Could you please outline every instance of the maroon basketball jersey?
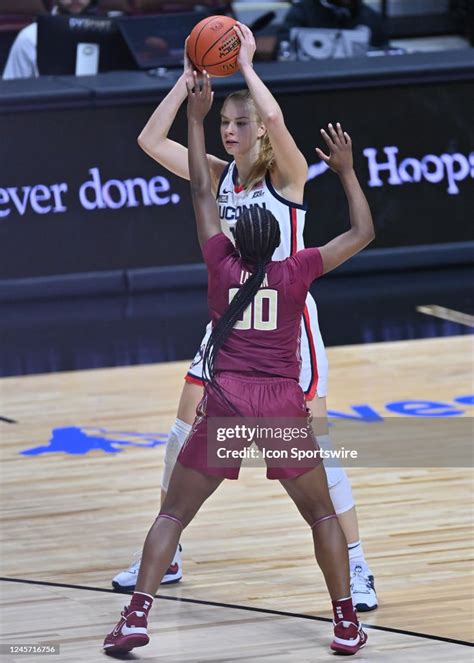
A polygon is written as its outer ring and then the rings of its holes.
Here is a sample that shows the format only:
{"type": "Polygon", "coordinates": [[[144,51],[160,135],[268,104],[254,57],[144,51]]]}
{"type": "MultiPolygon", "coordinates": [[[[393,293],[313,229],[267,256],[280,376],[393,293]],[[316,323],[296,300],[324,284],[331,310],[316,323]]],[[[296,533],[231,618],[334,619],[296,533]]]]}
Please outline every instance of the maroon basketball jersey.
{"type": "MultiPolygon", "coordinates": [[[[268,264],[265,278],[253,301],[236,324],[217,355],[216,370],[255,372],[298,379],[300,372],[300,337],[301,319],[308,290],[312,282],[323,274],[323,264],[319,248],[304,249],[282,261],[273,261],[268,264]]],[[[220,233],[210,238],[202,248],[203,254],[208,270],[208,302],[213,327],[228,307],[233,296],[250,275],[250,270],[239,256],[233,244],[224,234],[220,233]]]]}

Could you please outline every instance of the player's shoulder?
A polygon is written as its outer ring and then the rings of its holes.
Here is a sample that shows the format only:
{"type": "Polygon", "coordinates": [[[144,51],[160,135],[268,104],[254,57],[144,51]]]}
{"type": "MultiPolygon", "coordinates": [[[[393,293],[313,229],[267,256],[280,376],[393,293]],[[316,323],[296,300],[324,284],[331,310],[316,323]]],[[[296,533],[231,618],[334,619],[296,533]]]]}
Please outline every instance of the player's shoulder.
{"type": "Polygon", "coordinates": [[[207,155],[208,162],[213,176],[216,180],[220,183],[228,173],[231,163],[221,159],[212,155],[207,155]]]}
{"type": "Polygon", "coordinates": [[[299,213],[305,213],[307,210],[307,205],[304,201],[300,202],[295,202],[302,199],[300,198],[301,192],[298,186],[286,186],[279,182],[276,170],[271,171],[267,171],[264,180],[262,180],[262,185],[265,191],[266,195],[268,195],[274,200],[288,208],[294,208],[299,213]]]}
{"type": "Polygon", "coordinates": [[[319,247],[310,247],[298,251],[290,257],[290,260],[299,268],[304,264],[310,263],[321,259],[321,253],[319,247]]]}
{"type": "Polygon", "coordinates": [[[230,259],[234,260],[238,258],[238,254],[232,242],[224,233],[220,232],[212,236],[203,244],[202,249],[203,256],[206,263],[209,268],[221,265],[226,259],[230,259]]]}
{"type": "Polygon", "coordinates": [[[222,248],[232,253],[236,252],[234,246],[229,238],[222,232],[218,232],[207,239],[202,248],[208,250],[214,250],[217,248],[222,248]]]}
{"type": "Polygon", "coordinates": [[[313,276],[312,280],[322,274],[323,266],[321,254],[318,247],[313,247],[300,250],[291,256],[287,258],[282,262],[290,277],[290,282],[302,281],[306,282],[310,274],[313,276]]]}
{"type": "Polygon", "coordinates": [[[281,260],[272,261],[270,264],[270,268],[273,275],[277,282],[286,282],[293,283],[298,276],[298,265],[293,256],[290,256],[281,260]]]}

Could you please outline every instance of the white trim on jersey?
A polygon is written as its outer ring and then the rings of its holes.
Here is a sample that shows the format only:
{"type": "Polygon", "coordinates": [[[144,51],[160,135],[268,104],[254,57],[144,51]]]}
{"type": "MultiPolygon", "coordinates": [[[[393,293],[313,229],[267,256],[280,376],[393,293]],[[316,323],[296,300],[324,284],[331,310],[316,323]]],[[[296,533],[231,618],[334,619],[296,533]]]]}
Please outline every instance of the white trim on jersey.
{"type": "Polygon", "coordinates": [[[283,198],[274,188],[269,174],[249,191],[247,191],[238,185],[238,175],[235,162],[231,162],[225,169],[221,177],[217,193],[217,199],[222,230],[230,238],[234,241],[233,230],[237,219],[244,210],[256,206],[263,207],[273,213],[280,225],[281,242],[273,256],[273,260],[282,260],[304,248],[303,234],[305,219],[306,205],[294,203],[283,198]]]}

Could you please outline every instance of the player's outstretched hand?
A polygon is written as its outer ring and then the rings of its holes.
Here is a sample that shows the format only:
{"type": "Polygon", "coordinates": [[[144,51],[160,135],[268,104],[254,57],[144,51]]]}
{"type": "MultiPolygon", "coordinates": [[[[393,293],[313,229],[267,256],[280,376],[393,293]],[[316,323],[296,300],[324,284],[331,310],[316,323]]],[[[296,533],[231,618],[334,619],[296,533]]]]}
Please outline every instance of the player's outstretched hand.
{"type": "Polygon", "coordinates": [[[256,44],[254,36],[251,30],[244,24],[237,22],[234,27],[234,29],[241,43],[239,53],[237,57],[237,61],[241,69],[252,64],[253,59],[256,49],[256,44]]]}
{"type": "Polygon", "coordinates": [[[353,166],[352,141],[348,133],[343,130],[341,124],[337,123],[335,128],[329,123],[327,132],[321,128],[321,134],[329,149],[330,155],[325,154],[321,149],[316,148],[316,152],[319,157],[328,164],[331,169],[338,174],[341,175],[352,170],[353,166]]]}
{"type": "Polygon", "coordinates": [[[203,75],[202,80],[199,80],[197,72],[186,73],[186,85],[188,92],[188,101],[187,110],[188,118],[193,119],[198,121],[202,121],[209,111],[212,105],[214,93],[211,85],[210,78],[206,71],[203,71],[203,75]]]}

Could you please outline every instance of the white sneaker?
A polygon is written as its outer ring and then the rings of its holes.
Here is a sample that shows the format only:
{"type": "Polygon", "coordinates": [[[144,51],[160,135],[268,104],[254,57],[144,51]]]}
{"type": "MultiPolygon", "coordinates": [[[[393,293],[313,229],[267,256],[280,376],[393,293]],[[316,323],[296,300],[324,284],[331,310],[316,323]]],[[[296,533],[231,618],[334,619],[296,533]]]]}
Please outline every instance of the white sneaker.
{"type": "Polygon", "coordinates": [[[374,577],[368,567],[357,563],[351,568],[350,587],[354,608],[359,612],[366,612],[375,610],[378,606],[374,583],[374,577]]]}
{"type": "MultiPolygon", "coordinates": [[[[141,561],[141,553],[139,552],[134,555],[135,559],[128,568],[115,576],[112,581],[112,585],[116,591],[122,591],[133,592],[135,588],[141,561]]],[[[179,544],[171,564],[163,577],[161,584],[170,584],[179,582],[182,578],[182,562],[180,553],[182,549],[180,544],[179,544]]]]}

